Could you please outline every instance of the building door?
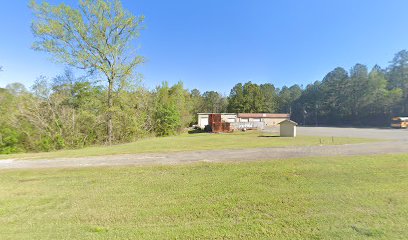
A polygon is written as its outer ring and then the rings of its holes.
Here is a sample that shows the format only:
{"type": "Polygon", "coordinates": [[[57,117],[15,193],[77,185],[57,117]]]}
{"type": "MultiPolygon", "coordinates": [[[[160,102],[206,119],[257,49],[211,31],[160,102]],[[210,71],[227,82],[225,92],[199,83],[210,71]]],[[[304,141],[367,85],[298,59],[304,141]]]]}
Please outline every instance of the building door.
{"type": "Polygon", "coordinates": [[[207,124],[208,126],[208,117],[204,118],[201,118],[200,124],[199,124],[201,128],[204,128],[207,124]]]}

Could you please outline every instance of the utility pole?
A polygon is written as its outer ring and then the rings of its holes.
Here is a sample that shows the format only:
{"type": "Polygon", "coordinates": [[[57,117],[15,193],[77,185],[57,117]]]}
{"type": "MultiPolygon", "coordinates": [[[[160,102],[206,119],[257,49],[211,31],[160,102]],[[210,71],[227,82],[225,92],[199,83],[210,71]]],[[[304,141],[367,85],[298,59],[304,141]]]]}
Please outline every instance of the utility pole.
{"type": "Polygon", "coordinates": [[[303,126],[307,125],[306,124],[306,116],[307,112],[304,106],[303,107],[303,126]]]}

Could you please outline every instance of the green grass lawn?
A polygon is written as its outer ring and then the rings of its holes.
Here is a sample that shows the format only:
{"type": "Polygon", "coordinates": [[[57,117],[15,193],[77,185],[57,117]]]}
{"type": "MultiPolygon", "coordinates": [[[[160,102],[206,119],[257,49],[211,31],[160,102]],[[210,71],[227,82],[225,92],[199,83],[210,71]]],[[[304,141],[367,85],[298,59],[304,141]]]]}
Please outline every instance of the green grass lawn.
{"type": "Polygon", "coordinates": [[[240,132],[229,134],[184,134],[179,136],[159,138],[150,138],[131,143],[118,145],[110,147],[103,146],[91,147],[75,150],[67,150],[44,153],[12,154],[13,155],[0,155],[0,159],[13,158],[38,159],[65,157],[73,157],[96,156],[119,154],[162,152],[188,151],[201,150],[238,149],[248,148],[267,147],[307,146],[320,145],[351,144],[376,141],[372,139],[329,137],[319,137],[299,136],[296,138],[290,138],[278,137],[271,135],[263,135],[256,131],[244,133],[240,132]]]}
{"type": "Polygon", "coordinates": [[[408,239],[408,155],[390,155],[384,156],[317,158],[227,164],[201,164],[169,166],[33,170],[0,170],[0,239],[218,239],[398,239],[408,239]]]}

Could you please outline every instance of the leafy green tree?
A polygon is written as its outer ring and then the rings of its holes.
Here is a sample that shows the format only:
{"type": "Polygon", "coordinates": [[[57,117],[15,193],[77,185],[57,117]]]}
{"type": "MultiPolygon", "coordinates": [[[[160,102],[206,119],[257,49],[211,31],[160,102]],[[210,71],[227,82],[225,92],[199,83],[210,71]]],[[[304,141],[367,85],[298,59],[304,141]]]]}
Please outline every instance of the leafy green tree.
{"type": "Polygon", "coordinates": [[[402,50],[396,54],[391,63],[388,74],[391,88],[398,88],[402,90],[403,94],[403,98],[401,104],[401,108],[400,112],[402,116],[403,115],[408,114],[408,51],[406,50],[402,50]]]}
{"type": "Polygon", "coordinates": [[[106,93],[101,86],[95,85],[83,77],[76,78],[71,70],[66,70],[64,73],[54,78],[50,85],[52,94],[51,95],[51,101],[59,118],[62,123],[62,133],[67,147],[83,147],[91,144],[102,143],[106,140],[105,136],[106,126],[104,126],[106,106],[103,97],[106,93]]]}
{"type": "Polygon", "coordinates": [[[155,126],[155,132],[157,136],[168,136],[175,135],[179,131],[180,125],[180,121],[181,121],[179,113],[176,106],[170,103],[164,103],[158,105],[155,112],[155,116],[154,118],[156,119],[155,126]]]}
{"type": "Polygon", "coordinates": [[[1,128],[0,129],[0,154],[8,154],[20,152],[21,150],[19,147],[20,139],[20,135],[15,128],[3,127],[1,128]]]}
{"type": "Polygon", "coordinates": [[[181,122],[181,127],[185,127],[189,126],[192,121],[193,118],[191,113],[193,108],[193,106],[191,103],[190,92],[189,94],[188,90],[184,89],[184,86],[182,82],[179,82],[171,87],[170,86],[169,93],[170,101],[173,105],[177,106],[177,109],[179,113],[181,122]]]}
{"type": "Polygon", "coordinates": [[[232,89],[229,96],[228,101],[228,110],[229,112],[242,113],[244,112],[244,98],[243,87],[242,83],[237,83],[232,89]]]}
{"type": "Polygon", "coordinates": [[[347,113],[348,109],[345,105],[346,99],[348,98],[346,88],[347,90],[347,82],[349,78],[347,71],[342,68],[336,68],[325,76],[320,87],[320,90],[322,95],[321,102],[319,98],[314,101],[314,106],[308,106],[318,111],[323,111],[325,116],[329,122],[336,122],[340,120],[347,113]]]}
{"type": "Polygon", "coordinates": [[[16,96],[27,93],[28,92],[26,88],[23,84],[19,83],[11,83],[6,86],[6,89],[12,94],[16,96]]]}
{"type": "Polygon", "coordinates": [[[151,93],[138,86],[129,87],[129,86],[125,88],[122,88],[115,99],[115,109],[114,122],[116,127],[115,129],[115,140],[119,142],[126,142],[133,141],[148,136],[152,131],[152,119],[151,112],[154,112],[153,103],[151,93]]]}
{"type": "Polygon", "coordinates": [[[302,88],[298,85],[294,85],[290,87],[284,86],[279,92],[279,97],[278,95],[279,101],[279,111],[283,113],[292,113],[292,109],[294,108],[294,104],[297,99],[302,95],[302,88]]]}
{"type": "Polygon", "coordinates": [[[309,125],[316,122],[316,116],[321,115],[319,116],[327,121],[328,110],[324,108],[326,99],[325,98],[323,88],[323,82],[317,81],[312,84],[307,85],[302,94],[292,105],[293,106],[292,113],[292,119],[293,119],[304,125],[309,125]]]}
{"type": "Polygon", "coordinates": [[[156,88],[155,97],[154,123],[154,129],[156,136],[167,136],[174,135],[180,131],[182,126],[181,118],[179,109],[171,95],[171,89],[166,81],[162,85],[156,88]]]}
{"type": "Polygon", "coordinates": [[[277,93],[277,91],[274,85],[269,83],[265,83],[267,84],[261,84],[260,86],[262,106],[260,110],[260,112],[267,113],[273,113],[278,111],[279,105],[279,101],[277,93]]]}
{"type": "Polygon", "coordinates": [[[364,104],[362,110],[365,119],[373,119],[377,121],[382,124],[387,124],[391,118],[396,107],[401,101],[403,93],[401,89],[397,88],[389,89],[385,71],[381,69],[377,64],[370,72],[368,76],[369,77],[366,93],[364,96],[364,104]]]}
{"type": "Polygon", "coordinates": [[[234,87],[231,91],[229,98],[228,110],[231,112],[235,112],[240,113],[245,112],[249,113],[264,112],[276,112],[278,108],[278,99],[275,87],[270,83],[258,85],[251,82],[248,82],[243,85],[240,83],[234,86],[234,87]]]}
{"type": "Polygon", "coordinates": [[[8,154],[22,151],[21,150],[21,132],[19,132],[15,125],[16,125],[17,117],[16,119],[17,113],[16,109],[17,103],[17,97],[7,89],[0,88],[0,154],[8,154]]]}
{"type": "Polygon", "coordinates": [[[216,113],[221,113],[226,111],[227,103],[227,101],[225,97],[224,97],[219,93],[215,91],[207,91],[202,94],[203,101],[201,109],[201,112],[216,113]]]}
{"type": "Polygon", "coordinates": [[[37,40],[33,46],[35,50],[48,52],[52,54],[56,61],[64,63],[77,68],[101,73],[105,78],[108,84],[107,99],[108,110],[107,115],[108,143],[111,144],[113,140],[113,89],[116,82],[131,77],[136,67],[143,62],[143,58],[137,55],[132,47],[132,43],[139,35],[144,16],[134,16],[123,8],[119,0],[112,1],[102,0],[79,0],[79,10],[63,4],[53,6],[46,2],[39,4],[32,0],[30,5],[34,12],[36,17],[32,26],[33,32],[37,40]]]}
{"type": "Polygon", "coordinates": [[[192,106],[191,110],[192,120],[191,125],[197,123],[198,119],[197,113],[202,112],[203,112],[202,105],[203,107],[204,102],[203,98],[201,95],[200,91],[197,89],[193,89],[190,93],[191,104],[192,106]]]}
{"type": "Polygon", "coordinates": [[[263,97],[259,85],[255,84],[252,83],[252,82],[248,82],[243,85],[244,105],[244,109],[243,107],[244,112],[251,113],[261,112],[262,111],[263,103],[263,97]]]}
{"type": "Polygon", "coordinates": [[[350,71],[350,76],[347,81],[344,89],[346,97],[343,104],[345,108],[344,109],[344,114],[349,115],[353,123],[359,123],[361,118],[360,118],[362,106],[366,104],[364,101],[366,99],[366,95],[372,93],[368,93],[368,71],[366,66],[361,64],[356,64],[350,71]]]}

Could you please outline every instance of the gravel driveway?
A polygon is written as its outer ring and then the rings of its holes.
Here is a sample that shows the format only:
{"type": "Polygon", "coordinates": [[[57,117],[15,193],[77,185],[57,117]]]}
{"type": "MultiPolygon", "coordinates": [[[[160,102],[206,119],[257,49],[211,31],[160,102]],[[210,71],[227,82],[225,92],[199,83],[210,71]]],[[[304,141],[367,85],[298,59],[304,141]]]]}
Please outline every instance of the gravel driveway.
{"type": "Polygon", "coordinates": [[[316,128],[308,127],[302,128],[301,126],[298,130],[298,135],[329,136],[342,137],[379,138],[389,140],[384,142],[328,146],[296,147],[270,148],[262,148],[235,150],[221,150],[150,154],[132,154],[91,157],[44,160],[4,160],[0,161],[0,169],[22,169],[45,168],[60,168],[83,167],[138,165],[150,165],[154,164],[167,165],[200,162],[227,162],[248,161],[297,158],[302,157],[325,156],[344,156],[367,155],[399,153],[408,153],[408,130],[380,129],[334,128],[320,127],[316,128]]]}

